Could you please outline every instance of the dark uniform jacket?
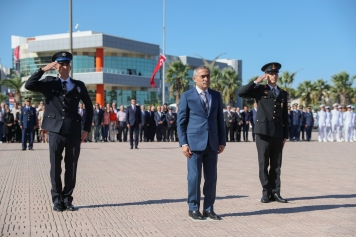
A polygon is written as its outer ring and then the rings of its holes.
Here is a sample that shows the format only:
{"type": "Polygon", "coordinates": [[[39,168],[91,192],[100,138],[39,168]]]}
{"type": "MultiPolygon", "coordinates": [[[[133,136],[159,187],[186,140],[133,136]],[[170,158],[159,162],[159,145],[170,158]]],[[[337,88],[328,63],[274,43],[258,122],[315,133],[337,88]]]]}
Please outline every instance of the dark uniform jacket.
{"type": "Polygon", "coordinates": [[[253,81],[241,88],[238,94],[240,97],[249,98],[255,98],[258,105],[258,109],[257,113],[256,122],[254,129],[254,133],[265,135],[272,137],[279,137],[288,138],[288,131],[289,123],[288,119],[287,100],[287,92],[279,88],[280,91],[277,98],[275,98],[269,86],[267,85],[256,85],[253,81]]]}
{"type": "Polygon", "coordinates": [[[298,126],[302,126],[303,119],[303,115],[302,115],[301,111],[297,110],[293,110],[292,113],[292,125],[298,126]]]}
{"type": "Polygon", "coordinates": [[[20,126],[24,127],[22,128],[26,128],[33,129],[35,125],[36,127],[38,122],[37,117],[37,113],[36,109],[31,106],[30,107],[29,109],[25,106],[21,108],[20,119],[20,126]]]}
{"type": "Polygon", "coordinates": [[[314,121],[313,114],[312,112],[305,112],[304,114],[304,118],[306,122],[307,127],[308,126],[312,126],[314,125],[314,121]]]}
{"type": "Polygon", "coordinates": [[[74,134],[81,131],[81,121],[82,119],[78,112],[78,106],[81,99],[86,106],[86,120],[84,126],[84,130],[89,132],[91,129],[91,125],[93,113],[93,106],[85,85],[82,81],[75,80],[71,78],[71,81],[74,85],[73,89],[64,94],[62,90],[61,80],[57,77],[47,76],[44,80],[39,80],[44,73],[40,68],[29,78],[25,85],[26,90],[39,92],[43,93],[45,97],[45,104],[46,108],[42,124],[42,128],[51,132],[67,134],[74,134]]]}

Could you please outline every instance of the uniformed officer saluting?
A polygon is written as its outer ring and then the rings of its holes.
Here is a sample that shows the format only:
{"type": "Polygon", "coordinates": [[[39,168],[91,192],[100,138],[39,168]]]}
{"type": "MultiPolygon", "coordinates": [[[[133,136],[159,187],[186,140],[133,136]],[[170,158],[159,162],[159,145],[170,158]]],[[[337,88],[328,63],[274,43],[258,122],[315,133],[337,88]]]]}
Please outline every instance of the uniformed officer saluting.
{"type": "Polygon", "coordinates": [[[75,209],[72,203],[72,195],[76,181],[76,174],[77,164],[80,152],[80,145],[86,137],[91,128],[91,124],[93,112],[93,106],[85,85],[82,81],[75,80],[69,77],[69,73],[71,69],[72,54],[65,52],[59,52],[53,55],[51,63],[42,68],[39,68],[28,80],[25,85],[26,90],[39,92],[43,93],[45,97],[45,104],[46,108],[42,124],[42,128],[49,131],[49,141],[50,159],[51,167],[50,174],[52,186],[51,193],[54,206],[53,211],[61,211],[65,210],[74,211],[75,209]],[[81,132],[81,117],[78,111],[78,105],[81,99],[84,103],[86,108],[87,116],[83,132],[81,132]],[[64,187],[62,190],[61,173],[61,169],[62,153],[65,148],[65,164],[64,187]],[[47,76],[44,80],[39,80],[45,72],[51,70],[53,67],[58,73],[58,77],[47,76]]]}
{"type": "Polygon", "coordinates": [[[263,203],[267,203],[271,200],[275,200],[283,203],[288,202],[280,196],[280,188],[281,184],[280,179],[282,159],[282,149],[288,137],[288,132],[289,126],[287,106],[287,92],[277,87],[278,75],[281,64],[274,62],[264,65],[261,70],[266,73],[261,76],[255,81],[248,84],[241,89],[238,94],[240,97],[251,98],[255,98],[258,105],[258,109],[255,126],[256,144],[258,153],[259,171],[259,176],[262,187],[263,188],[261,202],[263,203]],[[258,85],[265,79],[267,80],[267,85],[258,85]],[[268,172],[268,165],[270,168],[268,172]]]}

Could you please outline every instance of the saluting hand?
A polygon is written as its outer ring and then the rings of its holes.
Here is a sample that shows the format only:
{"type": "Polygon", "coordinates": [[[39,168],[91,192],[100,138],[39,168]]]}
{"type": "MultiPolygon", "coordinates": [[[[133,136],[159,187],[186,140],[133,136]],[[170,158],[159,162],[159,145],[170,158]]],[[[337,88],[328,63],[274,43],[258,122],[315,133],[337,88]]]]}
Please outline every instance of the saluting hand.
{"type": "Polygon", "coordinates": [[[183,154],[188,158],[191,158],[191,155],[192,153],[189,146],[187,145],[188,146],[183,146],[182,149],[183,154]]]}
{"type": "Polygon", "coordinates": [[[267,74],[266,73],[256,79],[256,82],[259,83],[265,79],[267,78],[267,74]]]}
{"type": "Polygon", "coordinates": [[[44,72],[48,71],[52,69],[57,69],[57,65],[58,63],[57,62],[53,62],[49,64],[42,68],[42,72],[43,70],[44,72]]]}

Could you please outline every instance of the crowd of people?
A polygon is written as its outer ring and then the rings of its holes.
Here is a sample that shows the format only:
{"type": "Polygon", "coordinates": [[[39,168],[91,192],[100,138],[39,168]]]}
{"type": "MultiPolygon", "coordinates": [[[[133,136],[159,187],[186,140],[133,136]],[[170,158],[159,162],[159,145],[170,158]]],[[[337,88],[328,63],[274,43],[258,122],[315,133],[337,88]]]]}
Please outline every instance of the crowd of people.
{"type": "MultiPolygon", "coordinates": [[[[303,106],[296,103],[291,106],[293,107],[288,106],[289,132],[289,141],[311,141],[313,127],[318,129],[318,136],[317,140],[320,142],[351,142],[356,141],[356,115],[354,112],[354,106],[350,105],[346,106],[342,106],[338,104],[333,105],[334,109],[331,111],[329,106],[321,105],[319,110],[314,116],[310,106],[307,106],[305,110],[303,106]]],[[[231,106],[227,106],[224,112],[224,117],[227,142],[238,142],[242,141],[247,142],[249,141],[248,135],[249,130],[252,129],[252,140],[255,141],[255,135],[254,130],[258,106],[255,102],[253,108],[249,110],[248,106],[245,106],[241,112],[239,107],[231,108],[231,106]]]]}
{"type": "MultiPolygon", "coordinates": [[[[332,111],[329,106],[321,105],[320,110],[314,115],[309,106],[304,110],[302,105],[293,104],[292,107],[288,106],[289,124],[289,141],[310,141],[313,128],[318,127],[318,142],[351,142],[356,141],[356,115],[354,112],[354,106],[349,105],[344,107],[337,104],[333,105],[334,109],[332,111]]],[[[125,142],[129,141],[127,122],[126,119],[126,108],[122,105],[118,108],[116,103],[108,104],[104,107],[99,104],[94,104],[94,113],[92,123],[92,129],[85,140],[85,142],[125,142]]],[[[169,142],[178,141],[176,121],[177,121],[177,113],[165,103],[163,106],[140,106],[141,120],[141,125],[139,128],[139,142],[169,142]]],[[[249,109],[248,106],[244,106],[242,111],[239,107],[232,108],[229,104],[224,111],[224,117],[227,142],[249,142],[249,130],[252,130],[252,141],[255,141],[254,126],[256,122],[256,117],[258,106],[255,102],[253,108],[249,109]]],[[[21,109],[27,105],[22,106],[15,102],[14,106],[11,110],[7,104],[1,102],[0,119],[0,127],[2,127],[0,132],[1,142],[7,143],[16,142],[21,142],[22,138],[22,134],[20,126],[20,121],[21,109]]],[[[31,107],[35,108],[37,120],[33,133],[33,140],[39,142],[48,143],[48,131],[41,128],[45,107],[42,100],[38,105],[32,103],[31,107]]],[[[82,130],[86,119],[86,113],[84,103],[79,103],[78,112],[82,118],[82,130]]]]}
{"type": "MultiPolygon", "coordinates": [[[[84,142],[127,142],[130,140],[128,135],[129,131],[127,117],[127,107],[122,105],[118,108],[116,103],[108,104],[104,107],[97,103],[94,106],[94,112],[92,122],[92,128],[84,142]]],[[[141,105],[139,108],[141,116],[141,123],[138,134],[138,140],[141,142],[178,142],[176,122],[177,116],[175,111],[165,103],[163,106],[147,106],[141,105]]],[[[11,110],[7,104],[1,102],[0,119],[1,132],[0,135],[3,143],[22,142],[22,132],[20,126],[21,114],[23,114],[22,109],[29,106],[35,110],[36,121],[32,121],[32,116],[25,122],[30,121],[34,124],[32,133],[31,134],[33,141],[44,143],[48,143],[48,133],[41,125],[43,121],[45,106],[42,100],[38,105],[34,104],[30,105],[30,101],[27,97],[24,107],[15,101],[14,106],[11,110]]],[[[82,131],[86,120],[86,111],[84,103],[79,103],[78,112],[82,118],[82,131]]]]}

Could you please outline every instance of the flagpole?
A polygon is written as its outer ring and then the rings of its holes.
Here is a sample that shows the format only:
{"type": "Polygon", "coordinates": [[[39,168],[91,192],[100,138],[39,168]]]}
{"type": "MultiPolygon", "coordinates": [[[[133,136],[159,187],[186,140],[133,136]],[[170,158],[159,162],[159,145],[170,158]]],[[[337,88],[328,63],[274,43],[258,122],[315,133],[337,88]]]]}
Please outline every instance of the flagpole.
{"type": "MultiPolygon", "coordinates": [[[[165,10],[165,0],[163,0],[163,46],[162,53],[165,57],[165,40],[166,28],[165,23],[166,19],[165,10]]],[[[165,61],[163,62],[162,75],[162,104],[166,103],[165,102],[165,61]]]]}

